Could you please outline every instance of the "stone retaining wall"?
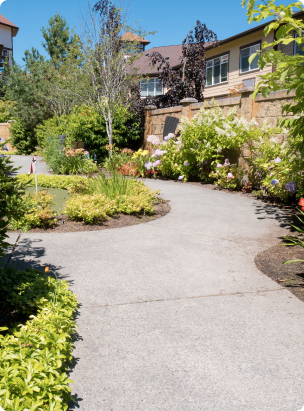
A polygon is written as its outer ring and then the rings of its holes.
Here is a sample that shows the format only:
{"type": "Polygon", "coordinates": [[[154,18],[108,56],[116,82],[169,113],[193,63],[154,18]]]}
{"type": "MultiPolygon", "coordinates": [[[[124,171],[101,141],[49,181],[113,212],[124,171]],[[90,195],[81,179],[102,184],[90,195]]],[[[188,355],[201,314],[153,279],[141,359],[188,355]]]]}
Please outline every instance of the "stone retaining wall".
{"type": "MultiPolygon", "coordinates": [[[[225,114],[233,106],[237,106],[237,112],[239,117],[245,117],[249,122],[252,118],[256,118],[257,122],[261,124],[265,119],[271,126],[275,126],[277,122],[282,116],[282,104],[291,101],[295,95],[294,91],[288,95],[286,90],[279,91],[270,93],[269,98],[265,98],[259,93],[254,101],[252,97],[254,90],[253,88],[242,88],[239,92],[241,96],[219,100],[215,100],[225,114]]],[[[177,117],[180,121],[182,116],[186,117],[191,120],[195,114],[197,114],[200,109],[205,103],[197,103],[195,99],[189,99],[181,100],[181,105],[175,107],[163,109],[158,109],[154,106],[148,106],[146,109],[146,115],[144,141],[144,148],[148,148],[147,137],[151,134],[158,136],[162,142],[163,139],[163,131],[166,117],[169,116],[177,117]]]]}

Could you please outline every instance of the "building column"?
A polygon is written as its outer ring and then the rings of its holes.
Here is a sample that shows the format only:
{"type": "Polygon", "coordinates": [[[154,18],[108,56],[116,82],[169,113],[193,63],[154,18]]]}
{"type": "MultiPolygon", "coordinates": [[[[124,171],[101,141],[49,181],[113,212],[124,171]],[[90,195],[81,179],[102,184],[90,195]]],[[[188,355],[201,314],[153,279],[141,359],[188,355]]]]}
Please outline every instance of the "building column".
{"type": "Polygon", "coordinates": [[[237,92],[241,94],[241,113],[247,121],[251,121],[254,116],[255,116],[254,109],[254,101],[252,97],[253,93],[256,89],[253,87],[244,87],[237,92]]]}
{"type": "Polygon", "coordinates": [[[148,136],[152,134],[152,120],[151,111],[157,109],[157,107],[152,105],[151,105],[145,107],[145,125],[144,136],[143,149],[150,149],[151,147],[151,146],[148,142],[147,144],[147,140],[148,136]],[[149,144],[149,148],[148,145],[148,143],[149,144]]]}
{"type": "Polygon", "coordinates": [[[185,98],[180,101],[180,102],[182,105],[182,111],[181,115],[184,117],[189,118],[187,119],[191,120],[191,104],[199,102],[194,98],[185,98]]]}

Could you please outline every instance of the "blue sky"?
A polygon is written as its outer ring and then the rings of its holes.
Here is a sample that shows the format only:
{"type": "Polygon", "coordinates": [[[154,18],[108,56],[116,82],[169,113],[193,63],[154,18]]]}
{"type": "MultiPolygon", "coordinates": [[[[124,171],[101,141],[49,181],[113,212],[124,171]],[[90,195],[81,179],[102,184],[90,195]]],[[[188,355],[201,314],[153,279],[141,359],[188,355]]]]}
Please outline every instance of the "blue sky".
{"type": "MultiPolygon", "coordinates": [[[[130,26],[136,21],[141,20],[140,24],[145,31],[158,31],[155,35],[146,37],[151,43],[150,47],[156,46],[180,44],[188,31],[198,19],[203,22],[218,35],[220,40],[251,28],[247,22],[245,10],[241,6],[241,0],[156,0],[152,2],[145,0],[131,0],[129,8],[130,12],[130,26]]],[[[14,40],[14,56],[16,61],[21,64],[24,51],[33,46],[43,52],[42,43],[41,27],[46,26],[50,17],[58,11],[65,17],[70,26],[79,30],[80,10],[86,10],[88,0],[5,0],[0,7],[0,13],[10,20],[20,28],[18,35],[14,40]]],[[[284,1],[285,5],[289,2],[284,1]]]]}

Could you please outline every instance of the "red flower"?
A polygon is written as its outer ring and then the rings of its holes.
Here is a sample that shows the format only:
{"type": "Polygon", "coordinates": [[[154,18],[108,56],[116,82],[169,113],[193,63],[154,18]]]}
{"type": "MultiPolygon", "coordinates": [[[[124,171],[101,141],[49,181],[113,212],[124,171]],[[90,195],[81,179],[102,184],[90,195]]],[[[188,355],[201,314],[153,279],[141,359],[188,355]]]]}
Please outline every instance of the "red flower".
{"type": "Polygon", "coordinates": [[[304,207],[304,198],[300,198],[302,199],[299,199],[298,205],[302,207],[304,207]]]}

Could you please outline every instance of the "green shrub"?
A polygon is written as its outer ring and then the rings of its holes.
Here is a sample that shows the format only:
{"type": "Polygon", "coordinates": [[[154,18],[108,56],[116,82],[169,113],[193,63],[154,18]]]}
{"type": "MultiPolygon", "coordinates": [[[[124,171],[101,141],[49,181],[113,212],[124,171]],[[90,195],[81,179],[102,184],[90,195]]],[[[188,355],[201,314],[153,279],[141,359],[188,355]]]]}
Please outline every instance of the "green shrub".
{"type": "Polygon", "coordinates": [[[93,195],[76,195],[68,199],[65,208],[64,212],[70,219],[83,221],[87,224],[97,224],[101,222],[106,220],[108,216],[115,214],[117,211],[116,202],[108,198],[103,194],[95,194],[93,195]]]}
{"type": "Polygon", "coordinates": [[[88,174],[93,173],[97,171],[97,165],[93,160],[89,158],[89,152],[82,149],[76,149],[64,147],[63,149],[59,150],[59,142],[57,139],[53,139],[53,145],[48,147],[45,153],[44,157],[50,169],[54,171],[57,174],[88,174]]]}
{"type": "Polygon", "coordinates": [[[5,123],[9,121],[9,120],[13,120],[14,116],[12,114],[12,110],[15,106],[15,102],[7,100],[0,100],[0,123],[5,123]]]}
{"type": "Polygon", "coordinates": [[[47,191],[41,191],[32,195],[26,194],[25,199],[28,208],[26,212],[23,217],[18,220],[12,218],[9,220],[10,228],[14,230],[19,229],[23,230],[27,230],[34,227],[42,227],[47,228],[53,226],[57,221],[55,218],[56,213],[52,210],[51,206],[54,205],[53,200],[54,196],[50,195],[47,191]]]}
{"type": "MultiPolygon", "coordinates": [[[[72,111],[70,115],[62,115],[59,119],[55,116],[39,125],[36,129],[38,144],[46,150],[52,143],[50,137],[56,138],[60,135],[66,135],[66,146],[71,146],[72,142],[77,141],[82,141],[86,143],[86,148],[93,156],[95,153],[98,159],[106,157],[107,153],[105,146],[108,142],[108,138],[104,119],[91,108],[85,105],[80,107],[75,107],[72,111]]],[[[114,121],[113,139],[117,146],[121,148],[127,146],[131,147],[136,145],[142,134],[141,126],[125,108],[121,108],[114,121]]]]}
{"type": "Polygon", "coordinates": [[[37,143],[36,137],[33,130],[27,130],[19,119],[17,119],[11,123],[10,129],[11,145],[17,150],[17,154],[32,154],[36,147],[37,143]]]}
{"type": "Polygon", "coordinates": [[[11,267],[0,269],[0,308],[30,317],[21,327],[1,327],[0,331],[6,334],[0,336],[0,406],[6,411],[45,410],[67,411],[68,403],[71,399],[69,383],[73,382],[67,376],[67,366],[71,359],[71,354],[73,346],[71,339],[76,327],[73,317],[77,304],[76,296],[69,291],[67,282],[62,280],[56,280],[36,270],[17,271],[11,267]]]}
{"type": "Polygon", "coordinates": [[[221,188],[233,190],[238,189],[243,185],[245,175],[248,174],[244,168],[240,167],[235,164],[230,165],[228,158],[224,164],[218,164],[216,172],[211,172],[210,176],[214,179],[215,183],[221,188]]]}
{"type": "Polygon", "coordinates": [[[10,245],[6,242],[8,225],[8,219],[14,218],[17,222],[24,215],[27,210],[27,206],[23,198],[25,194],[27,184],[23,181],[10,177],[9,174],[17,170],[12,164],[9,157],[4,158],[0,155],[0,231],[0,257],[3,257],[5,251],[10,245]]]}

